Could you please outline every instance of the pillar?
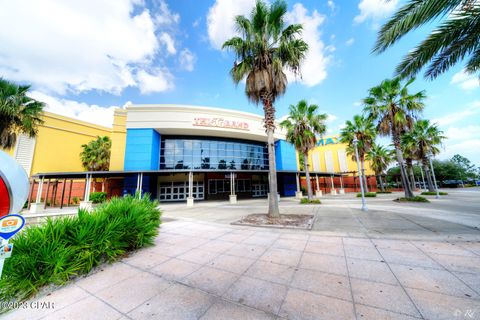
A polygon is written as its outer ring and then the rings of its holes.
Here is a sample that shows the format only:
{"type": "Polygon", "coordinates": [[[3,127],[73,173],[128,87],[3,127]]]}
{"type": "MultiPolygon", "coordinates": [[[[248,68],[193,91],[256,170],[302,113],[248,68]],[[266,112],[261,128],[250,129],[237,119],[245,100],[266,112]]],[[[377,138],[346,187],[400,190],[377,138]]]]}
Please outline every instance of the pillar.
{"type": "Polygon", "coordinates": [[[330,176],[331,184],[331,193],[332,195],[336,195],[337,193],[335,189],[334,183],[333,176],[330,176]]]}
{"type": "Polygon", "coordinates": [[[339,191],[339,194],[345,194],[345,192],[343,184],[343,175],[340,175],[340,179],[341,187],[339,191]]]}
{"type": "Polygon", "coordinates": [[[316,183],[316,187],[315,196],[318,197],[322,197],[322,191],[320,190],[319,183],[318,175],[315,176],[316,183]]]}
{"type": "Polygon", "coordinates": [[[42,176],[39,183],[37,190],[36,198],[35,203],[31,203],[29,213],[37,213],[42,210],[41,195],[42,197],[44,181],[44,177],[42,176]]]}
{"type": "Polygon", "coordinates": [[[295,195],[295,196],[297,199],[301,199],[303,197],[303,193],[301,192],[300,185],[300,175],[298,172],[296,175],[296,185],[297,189],[295,195]]]}
{"type": "Polygon", "coordinates": [[[82,202],[81,200],[79,207],[80,209],[91,210],[92,208],[92,203],[89,199],[90,195],[91,181],[91,174],[87,174],[86,176],[85,185],[85,189],[84,198],[82,202]]]}
{"type": "Polygon", "coordinates": [[[230,193],[229,200],[230,204],[236,204],[237,202],[237,196],[235,193],[235,175],[232,171],[230,174],[230,193]]]}
{"type": "Polygon", "coordinates": [[[193,189],[193,172],[190,171],[188,175],[188,182],[189,190],[187,200],[187,205],[188,207],[192,207],[194,206],[193,189]]]}

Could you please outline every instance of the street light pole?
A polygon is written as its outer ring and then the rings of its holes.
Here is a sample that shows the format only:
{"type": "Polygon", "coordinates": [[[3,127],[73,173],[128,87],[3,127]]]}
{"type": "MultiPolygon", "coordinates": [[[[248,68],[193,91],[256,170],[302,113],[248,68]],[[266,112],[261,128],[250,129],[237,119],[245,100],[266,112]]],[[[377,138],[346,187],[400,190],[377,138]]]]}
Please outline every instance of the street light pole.
{"type": "Polygon", "coordinates": [[[422,164],[419,162],[418,164],[420,169],[422,180],[423,185],[422,186],[421,190],[426,190],[425,179],[424,180],[424,175],[422,167],[422,164]]]}
{"type": "Polygon", "coordinates": [[[439,199],[440,197],[438,188],[437,184],[432,160],[433,154],[431,154],[429,158],[431,170],[433,178],[436,191],[436,199],[439,199]]]}
{"type": "Polygon", "coordinates": [[[364,211],[368,211],[368,209],[366,205],[364,190],[363,183],[363,179],[362,172],[360,166],[358,151],[357,147],[358,141],[358,140],[355,136],[353,140],[353,144],[354,146],[356,159],[358,172],[359,172],[361,193],[362,202],[362,206],[361,210],[364,211]]]}

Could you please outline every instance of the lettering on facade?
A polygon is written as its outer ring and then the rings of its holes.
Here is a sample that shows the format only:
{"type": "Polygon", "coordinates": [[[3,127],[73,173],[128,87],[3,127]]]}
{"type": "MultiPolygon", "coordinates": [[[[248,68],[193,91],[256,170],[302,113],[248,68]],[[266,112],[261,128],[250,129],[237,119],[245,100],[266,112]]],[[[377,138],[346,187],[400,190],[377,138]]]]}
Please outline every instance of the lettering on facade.
{"type": "Polygon", "coordinates": [[[331,144],[335,144],[339,143],[338,139],[336,137],[332,137],[332,138],[321,139],[317,142],[317,146],[322,146],[331,144]]]}
{"type": "Polygon", "coordinates": [[[237,121],[233,120],[229,120],[222,118],[194,118],[193,122],[193,126],[215,127],[220,128],[227,128],[232,129],[249,131],[249,124],[246,122],[237,121]]]}

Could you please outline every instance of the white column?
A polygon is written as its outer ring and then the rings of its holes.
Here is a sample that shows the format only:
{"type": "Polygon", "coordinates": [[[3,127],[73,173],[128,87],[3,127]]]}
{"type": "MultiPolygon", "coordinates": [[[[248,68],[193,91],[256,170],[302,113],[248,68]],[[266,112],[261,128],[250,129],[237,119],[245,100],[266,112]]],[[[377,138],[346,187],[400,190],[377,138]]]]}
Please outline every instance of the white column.
{"type": "Polygon", "coordinates": [[[319,187],[319,182],[318,175],[315,176],[316,182],[316,188],[315,195],[316,197],[320,197],[322,196],[322,192],[319,187]]]}
{"type": "Polygon", "coordinates": [[[340,175],[341,190],[340,188],[339,193],[340,194],[345,194],[345,191],[343,185],[343,175],[340,175]]]}
{"type": "Polygon", "coordinates": [[[139,175],[139,179],[138,188],[139,198],[143,197],[142,196],[143,178],[143,173],[140,173],[139,175]]]}
{"type": "Polygon", "coordinates": [[[89,210],[92,208],[92,202],[90,201],[89,200],[91,184],[91,180],[92,176],[88,174],[86,175],[85,188],[85,195],[84,200],[80,202],[79,208],[89,210]]]}
{"type": "Polygon", "coordinates": [[[303,196],[303,195],[300,188],[300,176],[299,178],[300,174],[298,172],[296,175],[296,184],[297,190],[295,194],[295,196],[297,199],[301,199],[303,196]]]}
{"type": "Polygon", "coordinates": [[[29,213],[36,213],[42,210],[43,206],[43,205],[41,202],[41,197],[43,192],[44,178],[43,176],[42,176],[39,182],[39,184],[37,190],[36,198],[35,203],[31,203],[29,213]]]}
{"type": "Polygon", "coordinates": [[[190,171],[188,175],[189,181],[188,179],[189,193],[187,199],[187,205],[188,207],[192,207],[194,205],[193,190],[193,172],[190,171]]]}
{"type": "Polygon", "coordinates": [[[330,176],[331,182],[331,193],[332,195],[336,195],[337,193],[335,189],[333,178],[333,176],[330,176]]]}
{"type": "Polygon", "coordinates": [[[232,171],[230,174],[230,182],[231,192],[229,198],[230,205],[231,204],[236,204],[237,202],[237,196],[235,193],[235,175],[232,171]]]}

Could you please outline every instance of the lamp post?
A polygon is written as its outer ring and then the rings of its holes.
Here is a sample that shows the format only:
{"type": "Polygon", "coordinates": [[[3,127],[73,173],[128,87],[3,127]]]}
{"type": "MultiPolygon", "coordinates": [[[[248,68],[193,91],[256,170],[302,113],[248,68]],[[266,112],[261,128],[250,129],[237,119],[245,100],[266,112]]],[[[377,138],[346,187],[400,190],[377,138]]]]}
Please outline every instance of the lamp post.
{"type": "Polygon", "coordinates": [[[429,158],[431,170],[433,178],[436,191],[436,199],[439,199],[440,197],[438,188],[437,184],[432,160],[433,154],[431,153],[429,158]]]}
{"type": "Polygon", "coordinates": [[[362,206],[361,210],[364,211],[368,211],[368,209],[366,205],[364,190],[363,183],[363,177],[361,171],[359,159],[358,150],[357,148],[358,140],[355,136],[352,142],[354,146],[356,159],[358,171],[360,176],[360,185],[362,202],[362,206]]]}
{"type": "Polygon", "coordinates": [[[421,162],[418,162],[418,163],[420,169],[422,180],[423,186],[422,184],[421,190],[426,190],[426,188],[424,176],[421,162]]]}

